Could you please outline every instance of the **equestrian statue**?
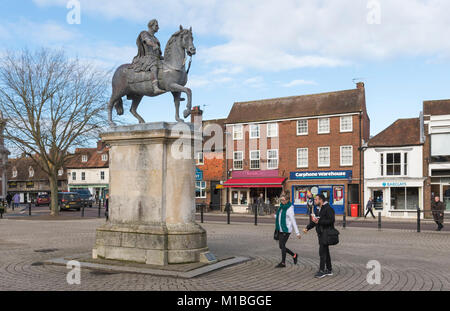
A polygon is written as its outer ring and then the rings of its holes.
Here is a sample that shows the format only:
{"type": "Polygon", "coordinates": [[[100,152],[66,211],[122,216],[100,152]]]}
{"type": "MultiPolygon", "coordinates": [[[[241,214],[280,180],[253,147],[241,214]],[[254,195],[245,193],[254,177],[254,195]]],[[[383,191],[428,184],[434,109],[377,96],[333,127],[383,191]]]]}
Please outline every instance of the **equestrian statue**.
{"type": "Polygon", "coordinates": [[[112,111],[114,107],[118,115],[123,115],[124,111],[122,97],[127,95],[127,99],[133,101],[129,112],[139,120],[139,123],[145,123],[144,119],[137,113],[137,108],[143,97],[146,96],[155,97],[170,91],[173,95],[176,113],[175,118],[177,122],[183,122],[179,115],[179,110],[180,102],[185,100],[181,97],[181,93],[185,93],[187,97],[186,109],[183,114],[185,119],[191,114],[192,100],[192,93],[190,89],[185,87],[191,63],[192,57],[197,52],[193,42],[192,26],[190,29],[184,29],[181,25],[179,30],[171,36],[165,48],[164,57],[162,54],[160,42],[154,34],[160,29],[157,20],[153,19],[148,24],[148,31],[142,31],[139,35],[136,41],[138,52],[131,64],[124,64],[117,68],[112,79],[112,95],[108,104],[108,118],[110,126],[116,126],[112,119],[112,111]],[[191,58],[188,67],[186,71],[186,55],[191,58]]]}

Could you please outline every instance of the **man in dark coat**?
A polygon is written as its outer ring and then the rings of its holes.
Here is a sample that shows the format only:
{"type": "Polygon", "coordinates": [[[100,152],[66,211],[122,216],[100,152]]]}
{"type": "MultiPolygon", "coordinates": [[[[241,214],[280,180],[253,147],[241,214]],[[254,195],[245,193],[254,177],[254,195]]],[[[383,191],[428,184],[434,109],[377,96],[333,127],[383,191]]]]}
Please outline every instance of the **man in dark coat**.
{"type": "Polygon", "coordinates": [[[446,207],[444,203],[440,201],[440,197],[436,196],[431,208],[433,214],[434,220],[438,226],[439,227],[435,230],[440,232],[443,228],[444,218],[444,212],[446,209],[446,207]]]}
{"type": "Polygon", "coordinates": [[[366,208],[367,211],[364,217],[365,219],[370,212],[371,214],[374,219],[376,218],[373,212],[373,208],[374,204],[372,197],[370,197],[367,203],[366,208]]]}
{"type": "Polygon", "coordinates": [[[323,194],[318,194],[315,198],[314,202],[317,207],[317,211],[316,214],[312,213],[310,222],[307,226],[303,231],[305,233],[315,227],[318,236],[319,246],[320,266],[320,270],[316,273],[315,278],[322,278],[326,276],[333,276],[331,260],[327,238],[328,230],[334,227],[335,217],[335,213],[333,209],[326,200],[323,194]]]}

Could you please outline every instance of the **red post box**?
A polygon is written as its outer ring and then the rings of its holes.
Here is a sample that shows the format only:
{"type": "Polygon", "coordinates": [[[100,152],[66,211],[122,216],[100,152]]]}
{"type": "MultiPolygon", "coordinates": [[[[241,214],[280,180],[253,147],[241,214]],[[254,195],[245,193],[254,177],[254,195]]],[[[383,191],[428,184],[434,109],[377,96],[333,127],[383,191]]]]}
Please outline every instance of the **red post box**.
{"type": "Polygon", "coordinates": [[[351,217],[358,217],[358,213],[359,205],[357,204],[351,204],[351,217]]]}

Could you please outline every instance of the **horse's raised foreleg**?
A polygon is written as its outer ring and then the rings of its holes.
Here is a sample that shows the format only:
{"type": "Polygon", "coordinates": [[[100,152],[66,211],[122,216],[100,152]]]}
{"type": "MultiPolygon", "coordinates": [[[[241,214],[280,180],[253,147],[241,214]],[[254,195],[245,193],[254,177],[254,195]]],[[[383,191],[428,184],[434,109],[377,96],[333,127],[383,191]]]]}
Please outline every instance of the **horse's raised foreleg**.
{"type": "Polygon", "coordinates": [[[174,92],[182,92],[186,93],[188,101],[187,100],[186,110],[184,110],[184,118],[186,118],[191,114],[192,102],[192,93],[191,89],[175,83],[173,83],[169,85],[169,87],[170,91],[174,92]]]}
{"type": "Polygon", "coordinates": [[[132,98],[131,96],[132,102],[132,104],[130,110],[131,114],[136,117],[139,121],[139,123],[145,123],[145,121],[137,112],[137,108],[143,97],[144,96],[133,96],[132,98]]]}
{"type": "Polygon", "coordinates": [[[177,122],[183,122],[183,121],[179,116],[179,111],[180,101],[181,93],[179,92],[172,92],[173,98],[174,96],[175,112],[175,118],[177,122]]]}

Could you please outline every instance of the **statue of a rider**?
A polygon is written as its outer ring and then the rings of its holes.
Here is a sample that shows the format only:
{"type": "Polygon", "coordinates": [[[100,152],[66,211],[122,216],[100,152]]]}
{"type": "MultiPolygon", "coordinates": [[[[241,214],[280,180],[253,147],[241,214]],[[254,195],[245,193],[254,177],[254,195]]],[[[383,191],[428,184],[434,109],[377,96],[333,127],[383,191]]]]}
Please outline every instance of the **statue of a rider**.
{"type": "Polygon", "coordinates": [[[160,64],[160,61],[164,59],[162,55],[161,46],[159,40],[155,36],[155,34],[159,29],[158,21],[156,19],[152,19],[148,24],[148,31],[142,31],[139,35],[136,41],[137,46],[138,50],[138,54],[134,58],[130,68],[134,70],[135,72],[150,71],[151,75],[151,79],[154,91],[155,94],[164,93],[165,91],[161,90],[158,85],[158,68],[160,64]]]}

